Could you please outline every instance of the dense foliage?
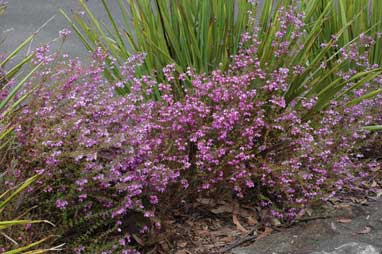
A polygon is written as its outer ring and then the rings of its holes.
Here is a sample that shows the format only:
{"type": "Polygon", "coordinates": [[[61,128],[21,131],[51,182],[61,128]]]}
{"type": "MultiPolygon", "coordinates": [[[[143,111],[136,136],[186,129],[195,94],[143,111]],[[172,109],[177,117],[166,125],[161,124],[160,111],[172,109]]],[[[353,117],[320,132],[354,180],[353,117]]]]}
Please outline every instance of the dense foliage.
{"type": "MultiPolygon", "coordinates": [[[[369,64],[365,52],[372,42],[372,38],[365,36],[344,48],[338,49],[336,60],[320,62],[320,69],[313,69],[308,62],[295,64],[269,58],[269,63],[260,49],[265,43],[258,37],[259,29],[241,36],[241,48],[226,71],[216,70],[202,74],[189,67],[186,72],[177,73],[175,64],[168,64],[163,70],[165,80],[158,82],[155,76],[140,76],[135,73],[136,68],[144,63],[144,54],[133,55],[121,67],[122,81],[113,82],[103,77],[111,56],[100,47],[93,54],[93,60],[89,66],[65,57],[57,63],[46,46],[37,50],[35,62],[44,64],[44,70],[34,75],[29,86],[39,85],[33,92],[33,99],[22,107],[12,122],[16,124],[17,148],[17,162],[9,172],[15,180],[37,173],[45,175],[39,188],[35,190],[39,195],[31,202],[38,202],[42,211],[49,211],[49,215],[62,225],[57,231],[78,252],[136,253],[140,241],[163,229],[162,219],[170,214],[172,208],[191,203],[198,197],[234,197],[269,210],[273,216],[284,222],[292,221],[300,211],[313,203],[327,200],[338,194],[364,188],[366,182],[379,174],[380,162],[366,156],[366,144],[378,143],[378,135],[362,129],[363,126],[381,122],[382,97],[377,94],[364,96],[382,83],[378,66],[369,64]],[[315,76],[317,72],[325,73],[328,64],[334,63],[342,67],[330,70],[333,82],[325,87],[316,87],[309,84],[325,84],[325,77],[315,76]],[[189,80],[192,85],[181,98],[173,94],[174,84],[189,80]],[[114,92],[125,83],[130,83],[131,93],[122,97],[114,92]],[[148,100],[156,86],[161,95],[159,100],[148,100]],[[98,242],[96,250],[91,247],[93,242],[98,242]],[[295,93],[302,88],[309,92],[295,93]]],[[[305,34],[303,16],[292,10],[279,9],[281,14],[277,19],[279,25],[274,33],[278,39],[267,50],[276,54],[279,59],[294,59],[305,50],[300,43],[305,34]],[[293,48],[285,43],[289,40],[294,41],[293,48]]]]}
{"type": "MultiPolygon", "coordinates": [[[[382,149],[380,132],[371,132],[382,126],[382,74],[377,62],[381,38],[378,32],[377,12],[372,12],[372,18],[366,19],[366,12],[357,1],[349,1],[347,10],[345,1],[303,1],[297,6],[295,1],[265,1],[261,8],[248,1],[195,1],[176,0],[177,5],[166,5],[167,1],[135,1],[119,2],[123,15],[129,12],[122,8],[128,7],[135,20],[124,39],[117,26],[106,1],[102,1],[113,28],[104,30],[82,0],[80,0],[89,19],[76,15],[72,27],[93,55],[89,64],[49,50],[49,45],[40,47],[14,67],[4,72],[5,65],[32,40],[33,35],[0,62],[1,112],[0,124],[1,158],[6,173],[1,173],[0,204],[0,233],[8,233],[10,226],[28,224],[21,228],[29,233],[16,238],[23,248],[11,251],[11,237],[21,235],[16,231],[11,233],[5,246],[9,254],[24,251],[45,241],[46,232],[56,236],[56,243],[67,243],[67,253],[117,253],[128,254],[144,252],[155,243],[155,236],[167,229],[166,222],[175,210],[187,213],[199,198],[238,201],[267,212],[281,223],[291,223],[305,209],[351,192],[369,192],[373,181],[381,178],[381,161],[378,152],[382,149]],[[31,220],[13,220],[12,211],[4,213],[3,209],[16,195],[27,190],[25,201],[33,210],[17,205],[14,209],[25,208],[31,220]],[[32,60],[33,69],[18,82],[14,78],[22,66],[32,60]],[[47,218],[58,226],[30,225],[41,221],[36,218],[47,218]],[[148,32],[137,37],[133,38],[140,29],[148,32]],[[136,45],[129,53],[127,44],[136,45]],[[227,38],[222,45],[220,38],[227,38]],[[161,29],[155,30],[160,22],[161,29]]],[[[64,41],[72,31],[65,29],[59,32],[64,41]]],[[[39,252],[60,249],[47,247],[39,252]]]]}

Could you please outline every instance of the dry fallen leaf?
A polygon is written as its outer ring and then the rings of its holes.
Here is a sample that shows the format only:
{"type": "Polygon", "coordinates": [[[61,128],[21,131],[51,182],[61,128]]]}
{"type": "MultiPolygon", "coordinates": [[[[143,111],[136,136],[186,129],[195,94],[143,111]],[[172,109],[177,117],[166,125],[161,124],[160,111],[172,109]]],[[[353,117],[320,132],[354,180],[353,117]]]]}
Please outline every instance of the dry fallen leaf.
{"type": "Polygon", "coordinates": [[[340,209],[351,209],[352,205],[347,203],[339,203],[341,204],[337,204],[336,203],[335,208],[340,209]]]}
{"type": "Polygon", "coordinates": [[[195,233],[196,231],[198,235],[202,236],[209,235],[210,232],[207,230],[195,230],[195,233]]]}
{"type": "Polygon", "coordinates": [[[233,201],[232,203],[233,213],[238,214],[239,210],[240,210],[240,206],[238,202],[237,201],[233,201]]]}
{"type": "Polygon", "coordinates": [[[258,213],[255,213],[250,210],[244,209],[242,208],[241,207],[237,213],[238,214],[242,217],[244,218],[246,217],[253,216],[258,213]]]}
{"type": "Polygon", "coordinates": [[[337,218],[336,220],[337,222],[346,224],[351,222],[353,220],[346,218],[337,218]]]}
{"type": "Polygon", "coordinates": [[[177,221],[173,220],[166,220],[164,221],[166,225],[172,225],[177,221]]]}
{"type": "Polygon", "coordinates": [[[235,239],[233,236],[226,236],[228,237],[219,238],[219,242],[221,242],[225,245],[227,243],[233,242],[235,239]]]}
{"type": "Polygon", "coordinates": [[[337,228],[334,222],[331,222],[331,228],[334,232],[335,230],[336,232],[337,228]]]}
{"type": "Polygon", "coordinates": [[[272,218],[272,222],[271,220],[273,226],[280,226],[281,224],[281,222],[276,218],[272,218]]]}
{"type": "Polygon", "coordinates": [[[178,249],[179,248],[183,248],[187,246],[187,242],[180,242],[178,243],[177,244],[178,249]]]}
{"type": "Polygon", "coordinates": [[[311,217],[313,213],[313,209],[310,208],[306,208],[305,210],[309,217],[310,216],[311,217]]]}
{"type": "Polygon", "coordinates": [[[187,220],[185,223],[189,226],[193,227],[194,225],[194,221],[190,220],[187,220]]]}
{"type": "Polygon", "coordinates": [[[257,224],[259,222],[252,216],[248,216],[250,217],[246,217],[246,218],[248,222],[248,224],[252,225],[252,226],[257,224]]]}
{"type": "Polygon", "coordinates": [[[367,204],[367,199],[365,198],[361,198],[351,197],[350,200],[354,203],[364,205],[362,204],[367,204]]]}
{"type": "Polygon", "coordinates": [[[233,222],[236,226],[238,230],[244,233],[247,233],[250,232],[241,225],[239,220],[236,214],[233,214],[232,216],[233,222]]]}
{"type": "Polygon", "coordinates": [[[204,198],[199,198],[195,200],[201,204],[206,205],[214,205],[215,203],[216,202],[212,199],[204,198]]]}
{"type": "Polygon", "coordinates": [[[235,233],[232,229],[231,227],[222,227],[218,229],[218,230],[210,232],[212,234],[210,235],[219,236],[230,236],[235,234],[235,233]]]}
{"type": "Polygon", "coordinates": [[[218,207],[210,210],[212,213],[217,214],[227,213],[231,213],[233,210],[232,206],[226,205],[222,205],[218,207]]]}
{"type": "Polygon", "coordinates": [[[382,196],[382,190],[378,190],[376,194],[376,197],[379,198],[382,196]]]}
{"type": "Polygon", "coordinates": [[[296,219],[300,219],[303,218],[304,214],[305,216],[306,211],[307,210],[303,209],[297,214],[296,219]]]}
{"type": "Polygon", "coordinates": [[[166,252],[164,253],[169,253],[170,249],[171,249],[168,243],[164,241],[160,243],[161,248],[166,252]]]}
{"type": "Polygon", "coordinates": [[[367,234],[371,232],[371,228],[367,226],[365,226],[364,229],[356,233],[361,234],[367,234]]]}
{"type": "Polygon", "coordinates": [[[256,240],[260,240],[266,237],[272,233],[273,231],[273,229],[269,227],[266,227],[264,231],[256,238],[256,240]]]}

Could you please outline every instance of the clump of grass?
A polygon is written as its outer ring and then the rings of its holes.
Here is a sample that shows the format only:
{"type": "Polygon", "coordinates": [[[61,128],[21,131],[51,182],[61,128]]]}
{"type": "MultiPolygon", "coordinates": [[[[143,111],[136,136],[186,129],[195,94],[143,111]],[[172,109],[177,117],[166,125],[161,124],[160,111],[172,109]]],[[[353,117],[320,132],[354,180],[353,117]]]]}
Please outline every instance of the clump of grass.
{"type": "MultiPolygon", "coordinates": [[[[246,0],[228,0],[224,1],[216,0],[199,1],[179,0],[172,1],[130,0],[118,0],[119,7],[124,23],[119,25],[113,16],[116,10],[112,10],[106,0],[101,0],[111,26],[106,26],[97,19],[83,0],[79,0],[87,17],[76,14],[71,19],[62,9],[61,11],[88,50],[93,52],[98,46],[109,52],[115,60],[108,63],[113,67],[106,72],[108,79],[121,79],[121,73],[117,66],[137,52],[146,52],[146,59],[139,71],[143,74],[152,74],[156,70],[157,79],[164,80],[164,74],[160,71],[168,64],[175,63],[179,72],[186,71],[187,66],[193,68],[198,72],[207,72],[219,68],[225,68],[229,64],[231,55],[235,55],[239,47],[240,35],[248,29],[250,18],[250,13],[255,7],[246,0]]],[[[178,93],[182,94],[183,88],[179,83],[178,93]]],[[[156,100],[160,96],[158,91],[155,92],[156,100]]]]}
{"type": "Polygon", "coordinates": [[[324,43],[330,40],[332,36],[343,30],[343,37],[336,39],[336,44],[340,49],[356,38],[363,34],[371,36],[375,42],[374,44],[367,49],[368,53],[369,63],[381,65],[382,61],[382,40],[381,36],[382,30],[382,2],[378,0],[340,0],[336,1],[326,0],[305,0],[300,2],[302,7],[310,16],[310,21],[314,22],[325,10],[329,5],[329,14],[326,19],[325,24],[322,28],[319,38],[317,40],[317,49],[321,43],[324,43]]]}
{"type": "MultiPolygon", "coordinates": [[[[69,247],[89,246],[95,240],[115,244],[125,252],[144,249],[130,237],[135,235],[144,241],[161,230],[161,219],[165,217],[183,200],[192,204],[196,197],[241,197],[264,209],[268,209],[282,222],[292,221],[300,211],[313,203],[328,199],[337,193],[363,187],[362,181],[381,163],[352,160],[351,154],[360,149],[368,133],[359,127],[378,117],[364,114],[374,99],[382,106],[381,97],[372,97],[357,105],[354,96],[363,96],[380,78],[381,70],[371,65],[361,56],[367,46],[363,40],[351,43],[342,50],[338,49],[327,59],[326,54],[331,51],[335,40],[331,39],[315,56],[313,48],[329,10],[314,24],[304,24],[307,16],[300,13],[297,6],[279,6],[264,6],[268,11],[251,30],[240,37],[240,48],[225,71],[218,69],[202,74],[191,68],[179,73],[174,63],[163,68],[164,80],[134,72],[144,61],[142,54],[134,55],[121,65],[124,72],[123,80],[130,85],[131,93],[121,96],[115,94],[114,89],[123,86],[119,80],[106,80],[104,73],[110,66],[107,60],[113,58],[109,51],[97,47],[89,66],[84,66],[78,61],[64,60],[53,69],[46,65],[47,77],[36,92],[36,99],[23,110],[15,120],[19,125],[17,136],[21,143],[19,167],[28,168],[25,172],[44,169],[49,176],[43,186],[50,191],[35,200],[45,199],[44,208],[64,225],[59,231],[76,239],[69,247]],[[188,80],[192,86],[180,100],[173,92],[178,82],[188,80]],[[156,88],[161,93],[158,100],[148,100],[156,88]],[[96,219],[90,228],[83,225],[92,218],[96,219]],[[353,71],[350,66],[359,64],[360,70],[353,71]],[[85,218],[77,220],[77,214],[85,213],[85,218]],[[352,50],[352,57],[348,57],[347,50],[352,50]],[[34,121],[37,114],[42,121],[34,121]]],[[[343,29],[336,36],[341,38],[343,29]]]]}

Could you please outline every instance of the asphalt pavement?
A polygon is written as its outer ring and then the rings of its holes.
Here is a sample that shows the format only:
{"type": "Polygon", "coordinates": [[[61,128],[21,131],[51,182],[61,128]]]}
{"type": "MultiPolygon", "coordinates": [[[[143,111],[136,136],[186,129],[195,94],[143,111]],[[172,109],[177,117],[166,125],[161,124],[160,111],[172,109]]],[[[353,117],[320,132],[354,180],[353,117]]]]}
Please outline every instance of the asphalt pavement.
{"type": "MultiPolygon", "coordinates": [[[[0,17],[0,41],[6,39],[0,49],[0,54],[8,53],[12,50],[27,37],[38,30],[41,26],[49,20],[48,24],[41,29],[31,44],[31,48],[37,47],[43,44],[51,42],[58,37],[58,32],[64,28],[69,27],[67,22],[59,10],[61,8],[70,16],[75,12],[81,10],[78,0],[6,0],[8,7],[4,15],[0,17]]],[[[85,57],[89,54],[86,50],[73,34],[64,45],[64,50],[74,57],[85,57]]],[[[107,23],[107,16],[100,0],[88,0],[87,3],[98,19],[107,23]]],[[[122,24],[122,18],[120,17],[117,0],[108,0],[109,3],[118,23],[122,24]]],[[[57,47],[59,43],[52,43],[53,47],[57,47]]]]}

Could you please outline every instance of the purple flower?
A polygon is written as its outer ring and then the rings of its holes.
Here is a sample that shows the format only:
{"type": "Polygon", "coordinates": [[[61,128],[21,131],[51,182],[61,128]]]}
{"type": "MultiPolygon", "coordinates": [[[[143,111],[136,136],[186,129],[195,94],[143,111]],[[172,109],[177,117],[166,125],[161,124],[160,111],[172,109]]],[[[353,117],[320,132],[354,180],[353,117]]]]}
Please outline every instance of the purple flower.
{"type": "Polygon", "coordinates": [[[68,202],[64,200],[58,199],[56,202],[56,207],[62,210],[63,210],[67,207],[68,203],[68,202]]]}

